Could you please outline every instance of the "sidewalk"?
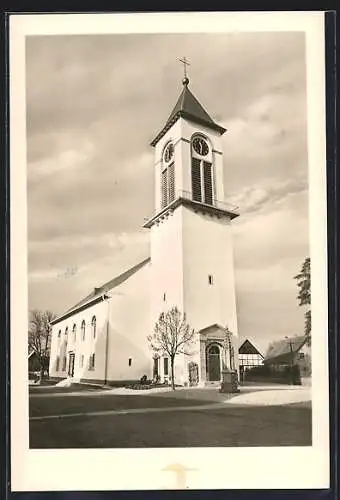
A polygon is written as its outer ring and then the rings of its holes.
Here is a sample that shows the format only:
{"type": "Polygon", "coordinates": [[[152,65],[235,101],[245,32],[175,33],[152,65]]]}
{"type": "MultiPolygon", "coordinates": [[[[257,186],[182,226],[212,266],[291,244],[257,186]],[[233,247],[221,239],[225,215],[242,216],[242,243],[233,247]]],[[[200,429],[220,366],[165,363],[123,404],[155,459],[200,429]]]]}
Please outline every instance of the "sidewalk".
{"type": "Polygon", "coordinates": [[[254,390],[246,394],[237,395],[233,398],[224,401],[229,404],[241,405],[274,406],[298,403],[311,401],[311,392],[310,387],[298,386],[285,386],[283,390],[278,388],[266,390],[254,390]]]}

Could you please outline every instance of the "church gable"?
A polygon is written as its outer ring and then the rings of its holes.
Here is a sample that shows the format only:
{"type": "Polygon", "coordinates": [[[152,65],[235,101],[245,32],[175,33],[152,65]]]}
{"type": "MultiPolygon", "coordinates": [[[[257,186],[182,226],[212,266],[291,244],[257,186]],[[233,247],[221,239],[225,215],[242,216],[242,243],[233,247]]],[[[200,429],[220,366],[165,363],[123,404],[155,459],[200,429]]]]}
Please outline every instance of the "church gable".
{"type": "Polygon", "coordinates": [[[55,319],[51,324],[55,324],[64,319],[71,316],[76,313],[89,307],[102,299],[103,295],[113,289],[117,287],[126,281],[148,263],[150,262],[150,256],[134,266],[130,268],[121,274],[102,285],[93,289],[93,291],[73,306],[60,316],[55,319]]]}
{"type": "Polygon", "coordinates": [[[226,329],[221,326],[222,325],[217,324],[213,324],[200,330],[200,335],[204,337],[212,337],[222,339],[226,338],[225,337],[225,335],[226,329]]]}

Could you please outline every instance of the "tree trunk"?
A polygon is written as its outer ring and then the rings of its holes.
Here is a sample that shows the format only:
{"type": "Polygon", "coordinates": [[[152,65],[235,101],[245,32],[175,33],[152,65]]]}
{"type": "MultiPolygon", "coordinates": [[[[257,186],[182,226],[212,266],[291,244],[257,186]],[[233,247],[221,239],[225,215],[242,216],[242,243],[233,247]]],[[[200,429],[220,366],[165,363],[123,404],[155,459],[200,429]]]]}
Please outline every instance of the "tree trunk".
{"type": "Polygon", "coordinates": [[[39,360],[40,366],[40,378],[39,383],[41,383],[44,377],[44,358],[42,357],[41,356],[39,360]]]}
{"type": "Polygon", "coordinates": [[[175,386],[174,371],[174,357],[171,357],[171,382],[172,390],[175,390],[175,386]]]}

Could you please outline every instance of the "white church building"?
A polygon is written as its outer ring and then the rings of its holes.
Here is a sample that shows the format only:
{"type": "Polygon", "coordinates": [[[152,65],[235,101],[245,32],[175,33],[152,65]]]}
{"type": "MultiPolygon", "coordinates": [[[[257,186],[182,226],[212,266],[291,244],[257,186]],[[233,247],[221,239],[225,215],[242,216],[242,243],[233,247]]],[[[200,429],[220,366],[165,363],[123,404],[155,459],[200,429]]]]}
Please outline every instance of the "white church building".
{"type": "Polygon", "coordinates": [[[189,89],[189,80],[185,76],[181,94],[167,121],[151,143],[154,148],[155,202],[154,215],[143,225],[150,230],[151,255],[122,274],[95,288],[82,300],[53,321],[50,363],[50,376],[60,380],[69,377],[79,381],[117,385],[139,380],[144,375],[151,379],[158,375],[162,383],[170,380],[170,361],[167,356],[154,357],[148,345],[147,337],[153,330],[160,313],[175,306],[186,315],[186,320],[195,332],[195,342],[190,356],[182,354],[175,358],[175,382],[181,385],[189,384],[190,369],[196,370],[199,385],[221,381],[223,366],[238,370],[237,326],[232,237],[232,220],[238,216],[237,211],[226,202],[224,193],[222,136],[227,130],[214,122],[189,89]],[[231,341],[226,342],[226,326],[231,333],[231,341]]]}

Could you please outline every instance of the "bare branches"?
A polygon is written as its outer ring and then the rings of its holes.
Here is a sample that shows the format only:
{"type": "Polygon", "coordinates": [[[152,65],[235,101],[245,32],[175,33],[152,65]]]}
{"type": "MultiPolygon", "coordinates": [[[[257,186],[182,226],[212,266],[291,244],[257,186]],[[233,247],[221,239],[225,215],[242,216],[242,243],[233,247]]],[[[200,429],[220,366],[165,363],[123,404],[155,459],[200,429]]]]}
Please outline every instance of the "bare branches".
{"type": "Polygon", "coordinates": [[[174,389],[173,370],[174,360],[176,355],[181,354],[190,354],[189,348],[195,339],[195,331],[187,324],[185,314],[181,314],[177,307],[174,307],[166,312],[161,313],[156,324],[155,325],[153,334],[147,337],[150,347],[154,355],[159,356],[167,356],[171,359],[172,377],[172,383],[174,389]]]}
{"type": "Polygon", "coordinates": [[[36,355],[42,370],[45,367],[49,356],[51,337],[51,326],[50,322],[55,318],[55,314],[50,311],[31,310],[30,315],[30,322],[28,332],[28,341],[29,351],[33,351],[36,355]]]}
{"type": "Polygon", "coordinates": [[[177,307],[174,307],[165,313],[162,311],[155,326],[153,335],[148,336],[148,340],[152,351],[161,355],[168,355],[170,358],[180,353],[184,353],[186,347],[193,342],[195,333],[186,322],[185,315],[181,314],[177,307]]]}

